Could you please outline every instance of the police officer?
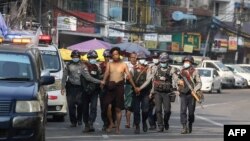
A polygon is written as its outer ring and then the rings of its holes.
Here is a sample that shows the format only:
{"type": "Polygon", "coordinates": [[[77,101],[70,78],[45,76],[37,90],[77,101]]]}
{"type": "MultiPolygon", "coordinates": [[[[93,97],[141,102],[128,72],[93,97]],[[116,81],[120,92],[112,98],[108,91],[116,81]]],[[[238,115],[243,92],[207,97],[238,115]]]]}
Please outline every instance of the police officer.
{"type": "Polygon", "coordinates": [[[173,81],[175,73],[175,69],[169,66],[168,61],[169,63],[169,57],[167,53],[162,53],[159,58],[160,65],[158,66],[157,70],[153,79],[153,87],[150,95],[154,94],[156,110],[157,120],[159,130],[158,128],[159,133],[160,132],[163,132],[165,127],[165,131],[169,129],[169,120],[171,113],[171,106],[170,95],[173,91],[173,81]],[[162,112],[162,107],[163,105],[164,113],[164,117],[163,119],[162,112]]]}
{"type": "MultiPolygon", "coordinates": [[[[96,83],[92,81],[86,80],[83,76],[82,80],[82,84],[84,89],[83,96],[83,119],[85,126],[83,132],[94,132],[95,130],[93,124],[95,122],[97,114],[97,109],[98,95],[100,92],[100,86],[96,83]]],[[[94,78],[98,80],[101,79],[101,70],[99,66],[97,64],[97,60],[96,60],[98,57],[97,52],[94,50],[90,50],[87,54],[88,61],[83,63],[86,65],[85,71],[89,71],[87,72],[94,78]]]]}
{"type": "MultiPolygon", "coordinates": [[[[149,106],[149,112],[148,119],[150,127],[149,130],[155,130],[156,128],[156,120],[157,122],[156,114],[154,108],[155,110],[155,102],[154,97],[150,97],[149,106]]],[[[149,65],[151,75],[154,76],[158,67],[159,63],[159,53],[158,51],[154,51],[154,53],[153,51],[151,55],[152,59],[152,63],[150,64],[149,65]]]]}
{"type": "Polygon", "coordinates": [[[82,109],[82,95],[81,76],[82,76],[86,79],[92,82],[99,84],[99,83],[104,84],[104,82],[91,77],[86,66],[80,61],[80,52],[76,51],[78,50],[73,50],[71,54],[72,60],[65,68],[63,73],[62,84],[62,88],[61,93],[64,94],[66,87],[67,100],[69,112],[69,116],[71,124],[70,126],[72,127],[76,127],[77,125],[77,121],[79,121],[79,124],[82,120],[82,116],[83,115],[79,114],[82,109]],[[78,110],[77,114],[76,112],[76,105],[78,109],[78,110]]]}
{"type": "Polygon", "coordinates": [[[151,79],[150,75],[146,61],[146,57],[144,53],[139,53],[137,57],[138,61],[138,66],[131,70],[131,73],[136,86],[138,86],[140,92],[138,93],[135,92],[133,96],[133,106],[134,118],[135,130],[135,134],[139,134],[140,132],[140,117],[142,117],[142,121],[143,129],[144,132],[147,132],[148,128],[147,123],[148,114],[149,106],[149,93],[151,89],[149,83],[151,79]],[[139,114],[141,113],[142,115],[139,114]]]}
{"type": "Polygon", "coordinates": [[[185,134],[193,132],[192,131],[192,125],[194,121],[195,117],[194,113],[195,111],[196,101],[192,95],[191,96],[191,91],[186,83],[183,78],[186,77],[188,82],[189,82],[194,89],[195,92],[201,89],[201,80],[199,75],[197,71],[193,66],[194,60],[192,56],[188,55],[189,56],[184,57],[183,62],[183,67],[180,72],[181,75],[180,75],[178,83],[178,91],[179,89],[181,103],[180,107],[180,113],[181,123],[183,126],[183,130],[182,128],[181,134],[185,134]],[[187,120],[188,122],[188,128],[187,125],[187,120]],[[188,115],[187,113],[188,110],[188,115]]]}

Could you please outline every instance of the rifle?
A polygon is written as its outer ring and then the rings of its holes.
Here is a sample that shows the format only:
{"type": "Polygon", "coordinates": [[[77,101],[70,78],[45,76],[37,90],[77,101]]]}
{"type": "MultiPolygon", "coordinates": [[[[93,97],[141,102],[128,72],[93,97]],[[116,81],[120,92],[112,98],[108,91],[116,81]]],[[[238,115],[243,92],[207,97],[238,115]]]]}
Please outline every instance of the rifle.
{"type": "Polygon", "coordinates": [[[203,110],[204,108],[202,104],[202,101],[198,96],[196,92],[195,92],[193,88],[189,82],[186,77],[184,77],[180,72],[179,74],[183,79],[191,91],[191,95],[194,97],[197,102],[197,104],[198,102],[203,110]]]}

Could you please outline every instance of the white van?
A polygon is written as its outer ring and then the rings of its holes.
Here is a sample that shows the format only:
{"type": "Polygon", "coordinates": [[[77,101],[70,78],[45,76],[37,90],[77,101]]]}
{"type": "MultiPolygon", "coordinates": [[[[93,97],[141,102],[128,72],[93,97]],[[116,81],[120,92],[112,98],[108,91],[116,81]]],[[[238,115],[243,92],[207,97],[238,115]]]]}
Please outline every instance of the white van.
{"type": "Polygon", "coordinates": [[[215,60],[204,60],[197,66],[199,67],[210,68],[214,68],[219,74],[221,78],[222,84],[223,86],[232,87],[234,86],[235,80],[234,81],[234,76],[233,72],[228,69],[221,61],[215,60]]]}
{"type": "Polygon", "coordinates": [[[50,71],[50,75],[55,77],[55,83],[47,87],[48,99],[48,115],[52,115],[54,120],[59,121],[64,121],[64,118],[67,113],[67,104],[66,95],[61,95],[61,82],[63,75],[64,63],[62,59],[58,49],[56,45],[52,44],[51,41],[52,41],[50,36],[46,36],[42,35],[39,38],[39,43],[37,47],[40,51],[42,56],[42,60],[44,65],[44,69],[46,69],[50,71]]]}

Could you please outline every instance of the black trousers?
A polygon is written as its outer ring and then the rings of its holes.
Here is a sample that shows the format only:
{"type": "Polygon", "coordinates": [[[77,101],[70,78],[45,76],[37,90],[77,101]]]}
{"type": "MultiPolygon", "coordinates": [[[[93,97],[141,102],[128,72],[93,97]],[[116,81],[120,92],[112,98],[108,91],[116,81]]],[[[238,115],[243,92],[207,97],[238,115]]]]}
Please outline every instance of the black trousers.
{"type": "Polygon", "coordinates": [[[182,124],[187,124],[187,120],[191,125],[194,122],[195,118],[194,114],[195,110],[196,102],[193,96],[189,93],[190,94],[180,94],[181,105],[180,108],[180,119],[182,124]]]}
{"type": "Polygon", "coordinates": [[[69,117],[70,121],[72,124],[76,124],[77,122],[81,122],[82,120],[82,90],[81,86],[73,85],[68,85],[66,89],[67,96],[66,94],[67,100],[69,113],[69,117]]]}
{"type": "Polygon", "coordinates": [[[142,114],[142,122],[145,123],[148,117],[149,105],[149,96],[147,91],[141,91],[140,95],[136,96],[134,93],[133,98],[133,105],[134,119],[134,123],[135,125],[139,125],[141,120],[140,118],[140,116],[141,118],[140,113],[142,114]]]}
{"type": "Polygon", "coordinates": [[[95,122],[97,114],[97,108],[98,96],[98,92],[100,91],[96,91],[96,92],[89,94],[84,94],[84,92],[82,97],[83,101],[83,122],[86,124],[84,125],[91,123],[89,124],[93,124],[93,122],[95,122]]]}
{"type": "Polygon", "coordinates": [[[157,118],[157,122],[159,127],[162,128],[164,124],[168,124],[170,118],[171,112],[171,104],[170,97],[168,93],[162,93],[156,92],[155,97],[156,114],[157,118]],[[162,108],[163,106],[164,114],[164,122],[163,119],[162,112],[162,108]]]}
{"type": "Polygon", "coordinates": [[[154,110],[155,106],[154,99],[152,99],[149,101],[149,105],[148,118],[149,124],[152,128],[152,126],[156,126],[156,123],[157,119],[156,114],[154,110]]]}

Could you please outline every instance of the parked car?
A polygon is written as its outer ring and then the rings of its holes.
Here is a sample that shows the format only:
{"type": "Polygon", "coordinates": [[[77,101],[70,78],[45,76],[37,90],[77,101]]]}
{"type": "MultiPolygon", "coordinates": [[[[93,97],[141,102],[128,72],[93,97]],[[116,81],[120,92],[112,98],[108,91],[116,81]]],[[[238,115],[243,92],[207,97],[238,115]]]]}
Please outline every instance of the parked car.
{"type": "Polygon", "coordinates": [[[67,105],[66,94],[62,95],[61,92],[61,83],[63,75],[64,65],[62,58],[56,45],[52,44],[52,39],[50,36],[46,35],[41,35],[40,38],[38,46],[35,46],[35,48],[38,48],[41,54],[42,61],[44,65],[44,69],[46,69],[50,71],[50,75],[55,77],[55,83],[47,86],[48,100],[48,115],[51,115],[55,121],[60,121],[60,122],[64,121],[65,115],[67,115],[67,105]]]}
{"type": "Polygon", "coordinates": [[[246,79],[239,75],[238,74],[234,74],[235,81],[235,85],[233,85],[237,88],[246,88],[248,85],[248,83],[246,79]]]}
{"type": "Polygon", "coordinates": [[[235,64],[226,64],[226,65],[232,72],[241,76],[247,80],[247,85],[250,86],[250,73],[241,67],[235,64]]]}
{"type": "Polygon", "coordinates": [[[216,70],[221,78],[222,82],[221,82],[223,86],[229,87],[233,87],[235,83],[234,77],[232,72],[220,61],[216,60],[204,60],[196,67],[212,68],[216,70]]]}
{"type": "Polygon", "coordinates": [[[44,86],[54,83],[54,77],[49,76],[49,71],[42,69],[43,67],[39,50],[34,48],[28,48],[17,45],[19,47],[14,47],[14,45],[1,44],[0,47],[0,140],[4,140],[37,141],[45,141],[45,129],[48,97],[44,86]]]}
{"type": "Polygon", "coordinates": [[[222,88],[221,79],[221,78],[216,70],[212,68],[195,68],[197,69],[199,74],[201,78],[202,83],[202,87],[201,89],[202,91],[212,93],[214,91],[218,92],[216,93],[221,93],[222,88]]]}

